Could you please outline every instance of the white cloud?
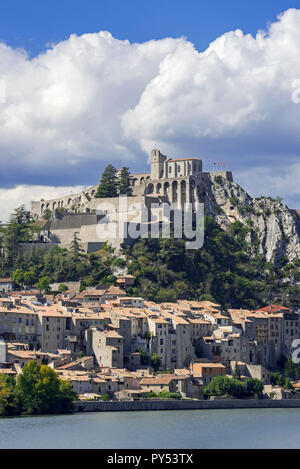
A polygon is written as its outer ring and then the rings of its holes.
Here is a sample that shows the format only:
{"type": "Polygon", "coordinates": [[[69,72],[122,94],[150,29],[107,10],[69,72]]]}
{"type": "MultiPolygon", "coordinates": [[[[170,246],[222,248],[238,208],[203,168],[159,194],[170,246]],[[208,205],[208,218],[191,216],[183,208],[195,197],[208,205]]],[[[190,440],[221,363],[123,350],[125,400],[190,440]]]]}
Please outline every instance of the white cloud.
{"type": "Polygon", "coordinates": [[[24,205],[27,210],[30,210],[30,203],[33,199],[37,201],[42,198],[47,199],[57,198],[72,193],[76,193],[82,190],[82,186],[68,187],[51,187],[35,185],[37,186],[20,185],[10,189],[0,189],[0,205],[1,221],[6,222],[9,216],[15,208],[24,205]]]}
{"type": "MultiPolygon", "coordinates": [[[[255,39],[250,35],[245,35],[239,30],[224,34],[213,42],[205,52],[199,54],[188,41],[180,43],[175,51],[161,61],[159,73],[152,79],[142,94],[138,104],[123,115],[123,124],[127,137],[138,139],[143,149],[149,151],[155,141],[174,149],[180,144],[184,152],[184,146],[193,141],[201,146],[201,142],[212,148],[219,139],[232,139],[232,144],[237,144],[237,151],[241,153],[240,142],[241,138],[260,138],[265,131],[270,141],[264,142],[273,148],[271,134],[275,130],[282,136],[287,135],[298,144],[298,136],[294,133],[299,130],[300,107],[295,106],[292,101],[292,85],[295,79],[300,76],[300,10],[288,10],[277,22],[271,25],[268,33],[259,32],[255,39]]],[[[260,151],[258,145],[254,151],[260,151]]]]}
{"type": "MultiPolygon", "coordinates": [[[[0,80],[5,80],[6,102],[0,104],[0,166],[2,187],[20,185],[61,186],[97,183],[101,170],[108,162],[140,169],[152,147],[158,143],[163,153],[175,156],[190,155],[203,157],[205,167],[210,170],[213,161],[228,160],[240,179],[245,179],[244,174],[255,175],[248,179],[248,189],[256,192],[258,177],[271,177],[282,196],[295,196],[286,180],[287,168],[293,168],[299,161],[300,149],[300,104],[293,103],[292,94],[297,98],[300,94],[295,84],[300,77],[300,10],[290,9],[280,16],[278,21],[270,25],[267,32],[259,32],[255,38],[239,30],[229,32],[216,39],[202,54],[185,38],[151,41],[141,44],[133,44],[115,39],[107,32],[74,36],[52,47],[46,52],[32,59],[23,51],[0,44],[0,80]]],[[[291,170],[290,173],[298,185],[298,173],[291,170]]],[[[32,197],[37,195],[36,188],[32,188],[32,197]]]]}

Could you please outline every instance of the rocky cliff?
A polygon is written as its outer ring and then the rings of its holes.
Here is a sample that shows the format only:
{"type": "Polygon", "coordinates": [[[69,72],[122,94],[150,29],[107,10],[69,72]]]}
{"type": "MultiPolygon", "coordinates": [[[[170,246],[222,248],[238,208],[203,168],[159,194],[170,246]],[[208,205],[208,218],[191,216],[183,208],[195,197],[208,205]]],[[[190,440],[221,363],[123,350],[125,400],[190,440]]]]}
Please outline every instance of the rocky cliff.
{"type": "Polygon", "coordinates": [[[214,217],[222,229],[227,230],[232,223],[239,222],[248,227],[248,232],[246,238],[250,245],[251,255],[263,254],[267,262],[273,262],[276,264],[281,258],[286,258],[291,262],[300,256],[300,218],[296,210],[291,210],[278,199],[277,200],[266,197],[262,197],[254,199],[241,187],[237,183],[229,181],[222,177],[211,175],[208,179],[207,186],[202,193],[207,212],[214,217]]]}

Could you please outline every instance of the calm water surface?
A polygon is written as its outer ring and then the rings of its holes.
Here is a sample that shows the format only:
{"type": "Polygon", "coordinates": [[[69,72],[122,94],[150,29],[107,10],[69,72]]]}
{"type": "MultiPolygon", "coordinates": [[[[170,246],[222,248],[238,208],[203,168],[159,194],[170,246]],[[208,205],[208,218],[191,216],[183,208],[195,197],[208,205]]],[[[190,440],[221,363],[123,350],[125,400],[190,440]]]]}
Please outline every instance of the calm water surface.
{"type": "Polygon", "coordinates": [[[244,409],[242,410],[197,410],[185,411],[86,413],[63,416],[24,417],[18,418],[0,419],[0,448],[113,448],[138,448],[165,448],[169,449],[202,448],[281,448],[300,448],[300,409],[244,409]]]}

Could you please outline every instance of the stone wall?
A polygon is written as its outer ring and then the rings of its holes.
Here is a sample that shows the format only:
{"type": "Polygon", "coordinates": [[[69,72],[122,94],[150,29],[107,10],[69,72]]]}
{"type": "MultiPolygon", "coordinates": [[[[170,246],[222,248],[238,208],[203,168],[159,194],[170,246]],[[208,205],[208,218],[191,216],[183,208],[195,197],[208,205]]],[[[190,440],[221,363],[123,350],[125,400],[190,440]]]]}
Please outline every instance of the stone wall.
{"type": "Polygon", "coordinates": [[[300,408],[300,399],[290,399],[282,400],[260,399],[262,400],[254,399],[248,400],[201,400],[197,401],[189,400],[153,400],[131,401],[110,401],[106,402],[88,401],[78,401],[74,402],[75,412],[101,412],[124,411],[155,411],[176,410],[211,409],[235,409],[280,408],[300,408]]]}

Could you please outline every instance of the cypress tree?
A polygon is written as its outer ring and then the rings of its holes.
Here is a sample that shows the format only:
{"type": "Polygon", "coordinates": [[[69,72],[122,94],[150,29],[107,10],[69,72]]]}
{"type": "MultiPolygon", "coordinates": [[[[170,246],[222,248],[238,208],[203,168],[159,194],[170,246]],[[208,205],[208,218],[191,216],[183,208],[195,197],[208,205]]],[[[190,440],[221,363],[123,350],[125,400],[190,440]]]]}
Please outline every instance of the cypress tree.
{"type": "Polygon", "coordinates": [[[119,186],[119,194],[122,195],[131,196],[132,194],[132,188],[130,184],[130,177],[129,168],[123,166],[120,172],[119,181],[118,188],[119,186]]]}
{"type": "Polygon", "coordinates": [[[118,184],[116,172],[116,168],[114,168],[110,163],[106,168],[103,173],[98,187],[95,196],[97,198],[103,198],[116,197],[118,194],[118,184]]]}

